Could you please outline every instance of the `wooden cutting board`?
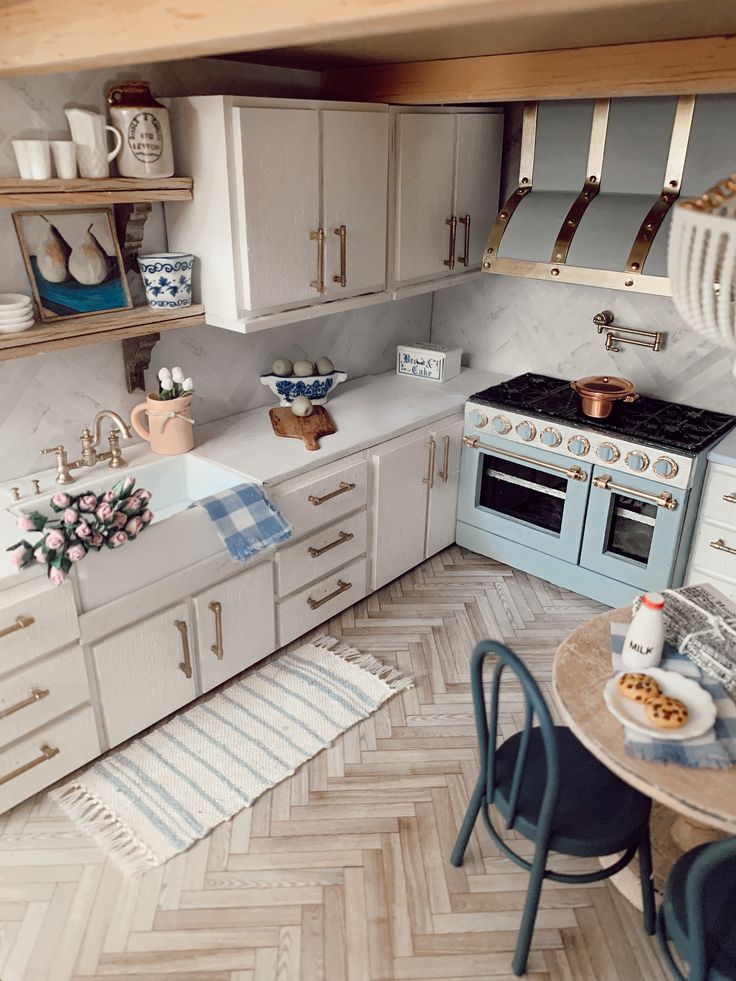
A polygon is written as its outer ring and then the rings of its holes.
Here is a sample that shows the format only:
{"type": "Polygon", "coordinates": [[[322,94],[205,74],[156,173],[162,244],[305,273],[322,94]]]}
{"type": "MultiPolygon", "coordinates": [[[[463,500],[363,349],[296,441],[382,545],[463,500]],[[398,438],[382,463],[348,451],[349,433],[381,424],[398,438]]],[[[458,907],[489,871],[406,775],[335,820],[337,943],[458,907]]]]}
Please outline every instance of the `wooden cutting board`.
{"type": "Polygon", "coordinates": [[[334,434],[337,430],[333,420],[324,406],[314,406],[312,414],[305,417],[297,417],[288,406],[270,409],[269,414],[274,432],[277,436],[297,438],[302,439],[307,450],[314,451],[320,449],[318,440],[323,436],[334,434]]]}

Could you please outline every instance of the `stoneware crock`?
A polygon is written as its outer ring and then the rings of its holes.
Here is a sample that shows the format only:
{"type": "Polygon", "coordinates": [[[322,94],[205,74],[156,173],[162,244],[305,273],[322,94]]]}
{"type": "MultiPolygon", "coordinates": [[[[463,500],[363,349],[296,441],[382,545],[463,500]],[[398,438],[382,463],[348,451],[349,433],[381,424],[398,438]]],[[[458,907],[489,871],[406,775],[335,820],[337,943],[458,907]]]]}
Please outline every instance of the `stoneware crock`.
{"type": "Polygon", "coordinates": [[[635,385],[627,379],[611,376],[590,376],[585,378],[571,382],[571,388],[581,397],[581,407],[584,414],[591,418],[607,418],[611,413],[615,401],[621,401],[630,403],[639,398],[635,391],[635,385]]]}
{"type": "Polygon", "coordinates": [[[193,430],[193,423],[190,412],[191,394],[184,395],[177,398],[162,401],[157,394],[149,394],[146,401],[134,407],[131,414],[131,423],[136,433],[148,442],[154,452],[164,455],[176,455],[190,451],[194,447],[193,430]],[[143,426],[142,419],[144,413],[148,418],[148,429],[143,426]]]}

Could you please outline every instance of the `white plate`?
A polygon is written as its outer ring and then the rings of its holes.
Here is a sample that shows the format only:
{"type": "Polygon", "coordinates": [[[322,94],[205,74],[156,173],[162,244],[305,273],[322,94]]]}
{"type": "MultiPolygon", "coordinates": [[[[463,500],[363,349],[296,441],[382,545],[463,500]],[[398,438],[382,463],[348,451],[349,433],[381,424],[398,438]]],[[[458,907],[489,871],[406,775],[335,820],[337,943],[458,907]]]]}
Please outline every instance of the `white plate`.
{"type": "Polygon", "coordinates": [[[28,330],[35,324],[35,317],[31,317],[25,320],[19,321],[12,323],[6,323],[0,322],[0,334],[4,334],[20,332],[28,330]]]}
{"type": "Polygon", "coordinates": [[[31,297],[23,294],[15,293],[0,293],[0,311],[6,312],[15,311],[23,311],[27,306],[31,304],[31,297]]]}
{"type": "Polygon", "coordinates": [[[664,729],[653,725],[646,717],[644,705],[626,698],[618,691],[618,680],[625,672],[621,672],[610,679],[604,690],[604,699],[609,710],[626,727],[642,734],[664,740],[682,741],[702,736],[713,726],[717,713],[715,702],[709,693],[694,680],[679,673],[658,668],[650,668],[643,672],[655,680],[663,694],[680,700],[686,705],[689,715],[687,723],[678,729],[664,729]]]}

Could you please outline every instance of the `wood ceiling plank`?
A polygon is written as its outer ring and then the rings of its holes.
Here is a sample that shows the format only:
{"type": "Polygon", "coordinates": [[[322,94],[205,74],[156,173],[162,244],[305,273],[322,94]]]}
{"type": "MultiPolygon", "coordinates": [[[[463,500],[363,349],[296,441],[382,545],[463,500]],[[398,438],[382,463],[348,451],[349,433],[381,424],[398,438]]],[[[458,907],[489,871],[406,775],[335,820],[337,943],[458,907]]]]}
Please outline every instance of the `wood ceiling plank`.
{"type": "Polygon", "coordinates": [[[323,74],[323,92],[326,98],[419,105],[443,103],[460,103],[732,92],[736,90],[736,36],[727,36],[534,52],[326,70],[323,74]]]}

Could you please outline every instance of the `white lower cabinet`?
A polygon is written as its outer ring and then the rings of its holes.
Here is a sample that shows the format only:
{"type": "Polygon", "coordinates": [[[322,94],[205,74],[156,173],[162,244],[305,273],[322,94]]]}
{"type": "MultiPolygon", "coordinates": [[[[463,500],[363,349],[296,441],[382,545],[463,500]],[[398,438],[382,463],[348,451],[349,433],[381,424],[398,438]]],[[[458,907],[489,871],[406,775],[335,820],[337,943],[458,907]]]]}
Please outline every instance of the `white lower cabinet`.
{"type": "Polygon", "coordinates": [[[273,572],[273,563],[264,562],[245,571],[196,595],[194,599],[196,622],[199,672],[202,691],[208,691],[271,653],[276,648],[273,572]]]}
{"type": "Polygon", "coordinates": [[[196,694],[192,665],[194,639],[186,603],[181,603],[132,626],[92,646],[92,656],[97,677],[102,714],[109,746],[114,746],[162,718],[193,699],[196,694]]]}
{"type": "Polygon", "coordinates": [[[455,542],[457,502],[458,498],[462,437],[464,426],[463,420],[459,420],[430,432],[435,445],[433,473],[428,503],[425,557],[432,556],[455,542]]]}

